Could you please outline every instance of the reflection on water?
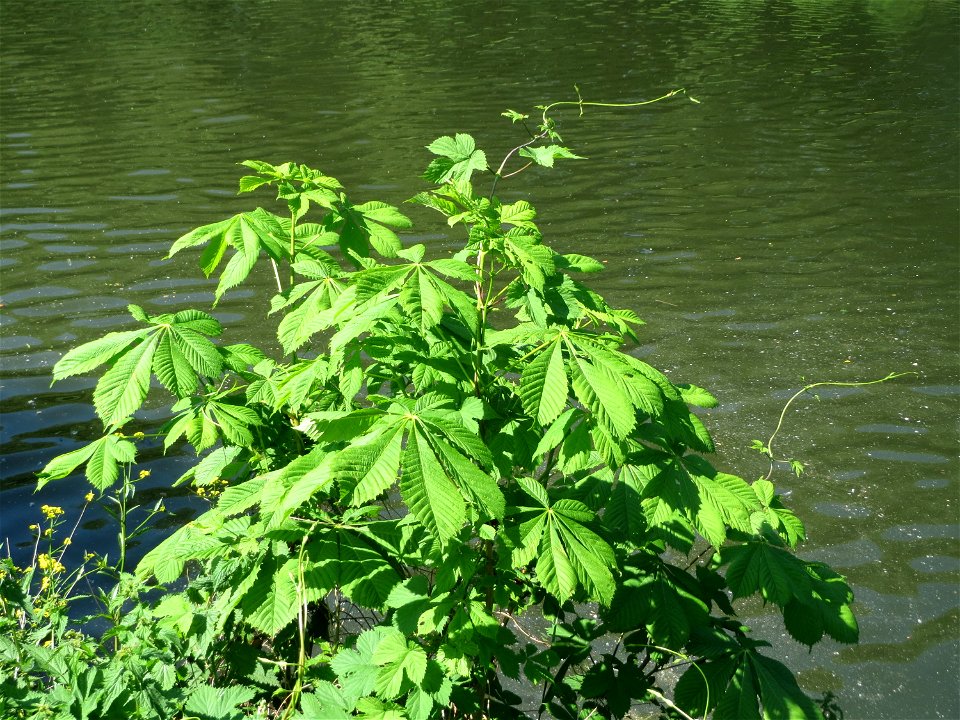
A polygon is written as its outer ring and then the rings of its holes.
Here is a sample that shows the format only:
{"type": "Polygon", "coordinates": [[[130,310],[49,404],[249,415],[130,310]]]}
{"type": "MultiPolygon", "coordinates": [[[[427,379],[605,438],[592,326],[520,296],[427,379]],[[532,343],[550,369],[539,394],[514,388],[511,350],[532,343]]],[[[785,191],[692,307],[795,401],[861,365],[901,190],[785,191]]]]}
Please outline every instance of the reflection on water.
{"type": "MultiPolygon", "coordinates": [[[[42,502],[80,509],[81,482],[57,482],[35,497],[32,473],[52,457],[99,436],[89,404],[92,380],[77,378],[49,388],[50,367],[69,347],[133,324],[124,308],[131,302],[155,312],[210,306],[214,284],[198,275],[188,254],[163,262],[169,243],[186,230],[248,208],[234,193],[239,160],[301,160],[337,176],[361,197],[399,203],[417,191],[427,141],[455,130],[473,132],[492,157],[511,146],[517,135],[497,113],[570,96],[575,82],[589,99],[639,100],[684,85],[702,104],[678,102],[636,112],[597,112],[560,117],[565,140],[590,159],[502,184],[505,201],[531,193],[549,239],[562,251],[588,251],[608,264],[597,289],[648,320],[639,353],[678,379],[709,386],[723,403],[708,415],[725,465],[750,478],[765,473],[763,459],[747,449],[752,439],[769,437],[784,402],[806,382],[866,380],[909,369],[916,377],[853,391],[828,388],[793,405],[777,443],[782,453],[808,463],[805,476],[780,480],[811,531],[805,553],[843,569],[855,583],[865,642],[858,647],[821,646],[808,655],[758,608],[755,623],[789,659],[811,692],[836,691],[849,718],[960,717],[957,687],[957,413],[960,406],[958,292],[957,4],[952,0],[622,0],[556,5],[542,2],[342,4],[318,10],[314,3],[94,3],[72,0],[3,13],[0,66],[0,229],[2,402],[0,532],[16,547],[42,502]]],[[[215,309],[230,343],[248,339],[275,353],[277,345],[263,316],[273,280],[266,271],[215,309]]],[[[192,460],[149,446],[142,455],[155,483],[141,492],[146,506],[163,494],[178,523],[202,511],[198,499],[166,487],[192,460]]],[[[439,256],[456,240],[428,213],[410,207],[418,236],[439,256]]],[[[109,549],[113,532],[91,514],[78,541],[109,549]]]]}

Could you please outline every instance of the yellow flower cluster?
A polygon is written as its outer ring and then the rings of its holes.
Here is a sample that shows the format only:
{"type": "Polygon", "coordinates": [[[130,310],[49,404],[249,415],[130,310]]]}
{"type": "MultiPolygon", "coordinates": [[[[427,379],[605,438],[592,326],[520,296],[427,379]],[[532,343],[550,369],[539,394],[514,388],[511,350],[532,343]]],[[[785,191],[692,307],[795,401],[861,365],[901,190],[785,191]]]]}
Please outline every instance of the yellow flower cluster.
{"type": "Polygon", "coordinates": [[[64,514],[63,508],[57,506],[41,505],[41,510],[44,515],[48,519],[54,519],[64,514]]]}
{"type": "Polygon", "coordinates": [[[39,555],[37,558],[37,563],[42,572],[53,575],[65,571],[65,566],[48,554],[44,553],[39,555]]]}
{"type": "Polygon", "coordinates": [[[152,471],[148,470],[141,470],[139,473],[139,479],[144,479],[150,476],[152,471]]]}
{"type": "Polygon", "coordinates": [[[91,491],[84,496],[85,501],[88,503],[92,502],[94,499],[94,493],[91,491]]]}
{"type": "Polygon", "coordinates": [[[197,495],[204,498],[213,499],[219,496],[228,485],[228,481],[220,478],[216,478],[207,485],[199,486],[196,489],[197,495]]]}

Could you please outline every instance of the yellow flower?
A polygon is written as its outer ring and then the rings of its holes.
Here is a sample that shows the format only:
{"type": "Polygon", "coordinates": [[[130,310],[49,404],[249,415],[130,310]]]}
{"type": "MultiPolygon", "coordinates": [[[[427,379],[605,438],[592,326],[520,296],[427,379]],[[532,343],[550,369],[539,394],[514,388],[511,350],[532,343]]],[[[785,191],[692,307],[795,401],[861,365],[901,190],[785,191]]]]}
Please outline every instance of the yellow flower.
{"type": "Polygon", "coordinates": [[[50,583],[50,577],[45,575],[42,579],[41,584],[41,591],[44,591],[49,587],[50,583]]]}
{"type": "Polygon", "coordinates": [[[37,558],[37,563],[43,573],[56,574],[64,571],[65,567],[57,560],[52,557],[48,554],[44,553],[39,555],[37,558]]]}
{"type": "Polygon", "coordinates": [[[72,539],[68,537],[63,540],[63,544],[65,547],[71,545],[72,543],[72,539]]]}
{"type": "Polygon", "coordinates": [[[60,507],[47,505],[42,505],[41,510],[47,519],[53,519],[59,516],[64,514],[64,510],[60,507]]]}
{"type": "Polygon", "coordinates": [[[152,471],[148,470],[141,470],[139,473],[139,479],[144,479],[150,476],[152,471]]]}
{"type": "Polygon", "coordinates": [[[35,524],[31,524],[28,529],[32,531],[38,531],[39,529],[39,525],[35,524]]]}
{"type": "Polygon", "coordinates": [[[92,502],[94,499],[94,493],[91,491],[84,496],[85,501],[88,503],[92,502]]]}

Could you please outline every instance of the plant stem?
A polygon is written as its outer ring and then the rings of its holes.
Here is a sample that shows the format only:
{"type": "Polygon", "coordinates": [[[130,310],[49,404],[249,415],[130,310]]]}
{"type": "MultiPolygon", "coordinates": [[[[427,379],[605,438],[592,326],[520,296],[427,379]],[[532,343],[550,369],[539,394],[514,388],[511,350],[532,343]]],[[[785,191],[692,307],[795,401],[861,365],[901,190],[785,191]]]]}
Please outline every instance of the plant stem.
{"type": "Polygon", "coordinates": [[[882,383],[908,375],[914,375],[918,373],[910,372],[890,372],[884,377],[873,381],[850,382],[829,381],[813,383],[806,385],[794,394],[783,407],[776,427],[766,444],[766,453],[770,459],[770,467],[765,479],[769,480],[773,473],[776,460],[772,449],[774,440],[781,429],[787,412],[789,408],[798,397],[817,387],[858,387],[882,383]]]}

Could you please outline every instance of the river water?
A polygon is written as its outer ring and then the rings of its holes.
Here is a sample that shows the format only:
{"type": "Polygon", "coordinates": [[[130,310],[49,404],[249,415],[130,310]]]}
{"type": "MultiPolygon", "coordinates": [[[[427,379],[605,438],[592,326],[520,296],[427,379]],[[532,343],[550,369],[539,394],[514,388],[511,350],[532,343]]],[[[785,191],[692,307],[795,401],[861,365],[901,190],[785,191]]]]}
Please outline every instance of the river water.
{"type": "MultiPolygon", "coordinates": [[[[799,480],[780,470],[780,485],[809,527],[804,556],[826,560],[850,577],[857,595],[863,642],[854,648],[825,643],[807,654],[762,607],[747,610],[811,693],[835,692],[848,718],[960,718],[958,619],[958,411],[960,407],[960,221],[958,217],[958,8],[956,0],[685,0],[455,3],[426,0],[379,2],[42,1],[24,5],[3,0],[0,27],[0,240],[2,408],[0,534],[20,554],[43,501],[78,512],[86,489],[80,480],[61,481],[34,495],[32,474],[52,457],[100,436],[89,401],[94,379],[74,379],[49,387],[51,365],[70,347],[132,324],[124,308],[131,301],[154,313],[210,305],[214,283],[199,278],[190,252],[163,262],[169,243],[188,229],[250,208],[250,198],[236,198],[237,162],[249,158],[305,162],[341,179],[358,198],[400,203],[423,187],[417,177],[430,158],[422,147],[443,133],[470,132],[493,159],[522,139],[499,112],[574,97],[577,84],[586,100],[637,102],[683,86],[700,104],[680,98],[650,108],[558,115],[565,141],[587,160],[520,175],[499,188],[505,201],[527,196],[540,209],[541,229],[558,250],[588,252],[608,264],[596,288],[648,320],[638,352],[676,379],[709,387],[722,401],[707,420],[718,442],[720,466],[752,479],[767,470],[749,442],[770,436],[784,402],[806,382],[872,380],[898,370],[917,374],[883,385],[829,391],[795,404],[777,441],[779,451],[809,465],[799,480]]],[[[273,279],[265,272],[217,307],[228,340],[277,348],[263,310],[273,279]]],[[[145,505],[165,496],[172,525],[202,511],[202,500],[165,486],[189,465],[190,457],[152,450],[143,459],[152,476],[137,495],[145,505]]],[[[411,208],[417,227],[403,238],[442,254],[458,240],[436,216],[411,208]]],[[[93,511],[83,518],[77,542],[110,550],[114,531],[93,511]]],[[[143,418],[162,419],[159,405],[143,418]]]]}

